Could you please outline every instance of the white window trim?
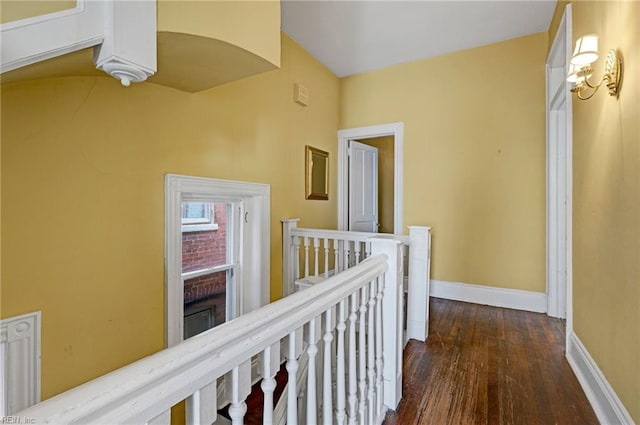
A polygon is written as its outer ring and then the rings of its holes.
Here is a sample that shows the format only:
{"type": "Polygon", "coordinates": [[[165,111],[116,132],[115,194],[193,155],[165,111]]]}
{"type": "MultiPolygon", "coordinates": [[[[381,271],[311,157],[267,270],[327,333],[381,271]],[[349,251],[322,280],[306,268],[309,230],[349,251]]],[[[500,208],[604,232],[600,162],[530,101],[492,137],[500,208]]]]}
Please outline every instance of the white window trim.
{"type": "Polygon", "coordinates": [[[270,300],[270,185],[264,184],[167,174],[165,178],[165,232],[166,346],[172,346],[183,340],[183,297],[181,204],[184,199],[200,199],[204,201],[229,200],[242,201],[244,208],[240,255],[241,272],[237,278],[239,315],[268,304],[270,300]]]}
{"type": "Polygon", "coordinates": [[[196,232],[201,231],[211,231],[218,230],[219,227],[217,223],[209,223],[207,224],[192,224],[182,225],[181,228],[182,233],[196,232]]]}

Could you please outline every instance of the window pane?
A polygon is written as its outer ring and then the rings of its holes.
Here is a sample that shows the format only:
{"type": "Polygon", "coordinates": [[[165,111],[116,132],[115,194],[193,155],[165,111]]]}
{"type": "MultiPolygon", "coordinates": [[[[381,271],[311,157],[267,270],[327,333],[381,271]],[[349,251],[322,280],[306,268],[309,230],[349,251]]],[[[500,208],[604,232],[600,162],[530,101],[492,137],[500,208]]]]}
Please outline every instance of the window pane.
{"type": "Polygon", "coordinates": [[[213,222],[212,217],[213,203],[203,203],[183,202],[181,206],[181,216],[183,225],[194,224],[204,224],[213,222]]]}
{"type": "Polygon", "coordinates": [[[183,203],[182,213],[182,218],[206,218],[206,207],[210,204],[198,203],[183,203]]]}
{"type": "Polygon", "coordinates": [[[198,270],[220,265],[228,264],[233,262],[229,254],[228,212],[231,204],[227,203],[206,204],[213,205],[214,214],[217,227],[215,230],[206,230],[186,232],[182,232],[182,273],[198,270]]]}
{"type": "Polygon", "coordinates": [[[184,281],[184,339],[191,337],[225,322],[227,313],[227,289],[229,282],[230,271],[222,271],[189,279],[184,281]]]}

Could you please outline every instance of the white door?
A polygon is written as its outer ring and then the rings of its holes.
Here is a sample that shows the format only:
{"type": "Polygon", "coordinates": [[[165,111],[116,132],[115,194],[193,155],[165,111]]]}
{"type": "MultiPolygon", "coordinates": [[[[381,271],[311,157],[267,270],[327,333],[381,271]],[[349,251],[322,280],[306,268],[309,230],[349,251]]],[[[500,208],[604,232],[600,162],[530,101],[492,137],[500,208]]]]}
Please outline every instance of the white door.
{"type": "Polygon", "coordinates": [[[378,149],[352,140],[349,143],[349,231],[377,232],[379,224],[378,221],[378,149]]]}

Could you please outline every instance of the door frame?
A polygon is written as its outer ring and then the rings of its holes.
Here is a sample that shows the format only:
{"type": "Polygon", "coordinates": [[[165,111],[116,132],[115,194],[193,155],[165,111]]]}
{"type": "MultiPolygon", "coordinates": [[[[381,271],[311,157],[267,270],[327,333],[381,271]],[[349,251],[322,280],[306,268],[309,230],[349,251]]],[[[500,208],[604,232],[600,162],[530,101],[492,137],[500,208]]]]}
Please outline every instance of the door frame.
{"type": "Polygon", "coordinates": [[[554,317],[566,317],[566,334],[568,339],[572,331],[572,123],[572,97],[566,80],[572,49],[572,13],[571,4],[567,4],[546,62],[546,117],[547,123],[546,146],[546,199],[547,203],[546,220],[546,256],[547,314],[554,317]],[[556,260],[559,256],[559,245],[562,237],[566,238],[565,249],[566,286],[558,277],[559,266],[556,260]],[[558,143],[563,143],[566,161],[557,161],[561,152],[558,148],[558,143]],[[557,192],[558,184],[565,181],[564,198],[557,192]],[[556,113],[554,107],[564,103],[564,116],[556,113]],[[564,224],[565,231],[561,232],[564,224]]]}
{"type": "Polygon", "coordinates": [[[400,234],[404,232],[402,220],[403,208],[403,144],[404,122],[393,123],[371,126],[338,130],[338,230],[348,230],[348,186],[349,182],[348,163],[348,148],[349,140],[357,140],[388,136],[394,136],[394,234],[400,234]]]}

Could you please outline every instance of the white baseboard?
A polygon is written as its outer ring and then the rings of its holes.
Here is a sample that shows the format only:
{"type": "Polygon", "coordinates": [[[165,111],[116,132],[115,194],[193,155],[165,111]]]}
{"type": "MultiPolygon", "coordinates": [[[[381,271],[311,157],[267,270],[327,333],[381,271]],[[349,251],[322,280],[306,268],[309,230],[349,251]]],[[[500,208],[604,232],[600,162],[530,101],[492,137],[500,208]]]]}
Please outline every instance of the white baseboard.
{"type": "Polygon", "coordinates": [[[430,296],[434,297],[500,307],[537,312],[546,312],[547,302],[547,298],[545,293],[494,287],[463,283],[431,280],[431,285],[430,296]]]}
{"type": "Polygon", "coordinates": [[[632,418],[587,350],[574,332],[569,335],[569,340],[567,352],[567,359],[572,369],[583,389],[598,419],[602,424],[613,425],[633,425],[634,423],[632,418]]]}

